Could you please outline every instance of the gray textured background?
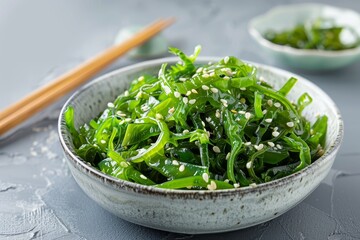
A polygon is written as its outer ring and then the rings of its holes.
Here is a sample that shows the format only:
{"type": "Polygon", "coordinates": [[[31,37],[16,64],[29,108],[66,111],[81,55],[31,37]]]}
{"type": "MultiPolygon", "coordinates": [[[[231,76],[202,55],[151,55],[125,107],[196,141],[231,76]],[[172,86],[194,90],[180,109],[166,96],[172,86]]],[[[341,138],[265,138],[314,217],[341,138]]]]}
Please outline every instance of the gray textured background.
{"type": "MultiPolygon", "coordinates": [[[[99,207],[85,195],[72,178],[64,161],[58,141],[56,129],[56,119],[61,102],[39,114],[14,134],[0,142],[0,239],[241,239],[360,239],[360,200],[359,183],[360,177],[359,118],[360,62],[345,69],[320,73],[300,71],[281,66],[264,56],[247,32],[247,24],[251,18],[264,12],[276,5],[291,3],[300,1],[273,0],[251,1],[141,1],[137,0],[115,1],[70,1],[52,1],[44,0],[26,1],[0,0],[0,110],[8,105],[111,44],[118,30],[129,25],[146,24],[160,17],[175,16],[177,23],[163,33],[171,44],[190,54],[197,43],[203,46],[202,56],[218,56],[233,55],[244,59],[280,67],[304,76],[323,88],[339,106],[345,122],[345,139],[330,174],[308,198],[292,210],[276,219],[261,225],[235,232],[211,235],[195,236],[163,232],[138,226],[117,218],[99,207]]],[[[360,1],[344,0],[330,3],[360,11],[360,1]]],[[[105,72],[135,62],[123,57],[105,72]]]]}

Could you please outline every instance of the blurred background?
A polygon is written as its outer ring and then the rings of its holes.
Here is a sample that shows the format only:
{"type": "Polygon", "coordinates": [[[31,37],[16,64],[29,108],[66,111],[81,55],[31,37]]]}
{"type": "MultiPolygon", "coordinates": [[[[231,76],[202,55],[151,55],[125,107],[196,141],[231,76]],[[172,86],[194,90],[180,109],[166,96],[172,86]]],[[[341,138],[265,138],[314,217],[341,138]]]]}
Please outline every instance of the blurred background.
{"type": "MultiPolygon", "coordinates": [[[[183,1],[178,0],[172,1],[161,0],[149,1],[130,0],[122,1],[78,0],[53,1],[41,0],[27,1],[15,0],[1,0],[0,5],[0,27],[1,31],[0,46],[0,83],[1,109],[38,87],[54,75],[59,74],[99,52],[113,43],[115,37],[119,30],[136,25],[146,25],[158,18],[173,16],[177,19],[176,23],[163,33],[170,45],[183,49],[187,53],[192,52],[195,45],[199,44],[203,46],[202,56],[219,56],[232,55],[252,61],[276,65],[261,52],[247,31],[247,25],[251,18],[264,13],[274,6],[308,1],[283,0],[269,1],[265,0],[247,1],[226,0],[221,3],[213,0],[183,1]]],[[[329,0],[316,2],[326,3],[356,10],[360,10],[360,2],[349,0],[338,2],[329,0]]],[[[132,63],[123,57],[113,68],[132,63]]],[[[349,71],[357,68],[353,66],[349,71]]]]}

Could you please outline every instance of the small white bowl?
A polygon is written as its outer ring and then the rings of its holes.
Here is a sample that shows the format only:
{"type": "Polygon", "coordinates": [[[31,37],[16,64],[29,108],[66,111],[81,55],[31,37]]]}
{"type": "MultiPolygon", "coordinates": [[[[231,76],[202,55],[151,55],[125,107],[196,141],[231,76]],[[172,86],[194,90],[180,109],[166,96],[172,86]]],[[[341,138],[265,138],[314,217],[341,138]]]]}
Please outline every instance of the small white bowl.
{"type": "Polygon", "coordinates": [[[320,17],[334,19],[335,23],[341,26],[348,26],[354,29],[356,33],[360,36],[360,14],[352,10],[339,8],[327,5],[310,3],[304,4],[297,4],[275,7],[266,13],[251,20],[249,24],[249,31],[251,35],[265,51],[269,56],[282,64],[298,68],[310,70],[320,70],[337,69],[352,64],[360,59],[360,47],[345,50],[335,51],[320,50],[298,49],[273,43],[264,38],[264,33],[269,30],[280,31],[293,28],[298,24],[317,19],[320,17]]]}
{"type": "MultiPolygon", "coordinates": [[[[64,118],[64,111],[70,105],[74,107],[75,113],[75,126],[78,127],[96,116],[105,109],[108,102],[112,101],[129,87],[131,81],[146,73],[156,75],[163,63],[175,64],[179,58],[165,58],[141,63],[109,73],[88,84],[75,93],[65,104],[60,115],[58,128],[61,142],[70,170],[76,181],[86,194],[101,206],[110,212],[130,222],[157,229],[174,232],[193,234],[222,232],[235,230],[255,225],[272,219],[284,213],[296,205],[312,192],[328,174],[342,141],[343,135],[343,123],[339,112],[336,106],[329,96],[313,83],[299,76],[282,70],[259,64],[251,63],[258,68],[257,74],[278,89],[291,77],[297,77],[298,81],[288,96],[290,100],[296,100],[303,92],[307,92],[313,97],[313,103],[302,112],[313,123],[319,113],[328,115],[329,120],[324,155],[307,167],[300,171],[283,178],[251,187],[244,187],[233,189],[211,191],[207,190],[180,190],[162,189],[121,180],[105,174],[90,165],[76,155],[72,142],[70,133],[66,126],[64,118]]],[[[199,58],[196,63],[205,64],[215,60],[212,58],[199,58]]]]}

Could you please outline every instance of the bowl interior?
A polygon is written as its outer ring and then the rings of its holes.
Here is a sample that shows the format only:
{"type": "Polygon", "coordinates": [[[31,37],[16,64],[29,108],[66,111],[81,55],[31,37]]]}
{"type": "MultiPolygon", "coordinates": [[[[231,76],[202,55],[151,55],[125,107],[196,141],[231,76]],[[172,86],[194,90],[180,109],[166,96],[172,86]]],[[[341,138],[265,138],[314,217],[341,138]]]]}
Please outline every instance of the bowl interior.
{"type": "MultiPolygon", "coordinates": [[[[144,74],[157,74],[162,63],[166,62],[172,64],[177,62],[178,58],[168,58],[150,61],[138,64],[115,71],[101,77],[88,84],[75,93],[65,104],[61,113],[59,121],[59,126],[60,138],[66,151],[70,152],[76,156],[72,143],[70,134],[63,119],[64,110],[70,105],[74,106],[75,114],[75,125],[77,128],[83,124],[88,122],[95,117],[106,108],[107,103],[115,100],[117,96],[127,89],[131,81],[144,74]]],[[[263,78],[274,86],[275,89],[279,89],[290,77],[294,77],[298,78],[298,82],[288,96],[289,99],[296,101],[301,94],[308,92],[313,99],[313,103],[304,110],[304,115],[312,122],[316,121],[316,116],[320,114],[325,114],[329,117],[327,138],[326,143],[326,152],[330,152],[335,151],[340,143],[342,135],[342,121],[340,115],[336,106],[329,96],[314,84],[307,80],[294,74],[278,69],[258,64],[254,64],[258,70],[258,76],[263,78]]],[[[196,63],[205,64],[214,60],[214,58],[200,58],[196,63]]],[[[93,168],[93,172],[97,172],[102,175],[97,169],[89,166],[89,168],[93,168]]],[[[83,161],[76,157],[75,161],[83,161]]],[[[110,175],[105,177],[113,179],[110,175]]]]}

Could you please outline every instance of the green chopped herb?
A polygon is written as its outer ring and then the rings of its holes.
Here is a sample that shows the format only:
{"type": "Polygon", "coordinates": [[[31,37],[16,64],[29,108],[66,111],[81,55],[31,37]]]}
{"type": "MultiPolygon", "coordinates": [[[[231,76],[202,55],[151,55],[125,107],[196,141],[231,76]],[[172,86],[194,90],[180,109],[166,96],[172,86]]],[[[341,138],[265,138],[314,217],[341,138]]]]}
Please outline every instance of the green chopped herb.
{"type": "Polygon", "coordinates": [[[180,63],[170,66],[163,64],[157,76],[143,75],[133,81],[128,90],[123,93],[98,116],[76,130],[73,122],[76,114],[70,105],[65,114],[65,120],[78,156],[98,168],[103,172],[116,178],[161,188],[180,189],[224,189],[242,187],[271,181],[288,175],[300,170],[309,165],[323,154],[327,125],[327,116],[322,116],[312,125],[301,115],[304,108],[312,102],[312,98],[305,92],[296,103],[291,103],[286,97],[296,83],[297,79],[291,78],[278,90],[273,89],[269,84],[257,78],[255,67],[234,57],[226,57],[218,62],[198,66],[195,62],[201,47],[196,47],[194,55],[188,56],[173,47],[170,52],[180,57],[180,63]]]}

